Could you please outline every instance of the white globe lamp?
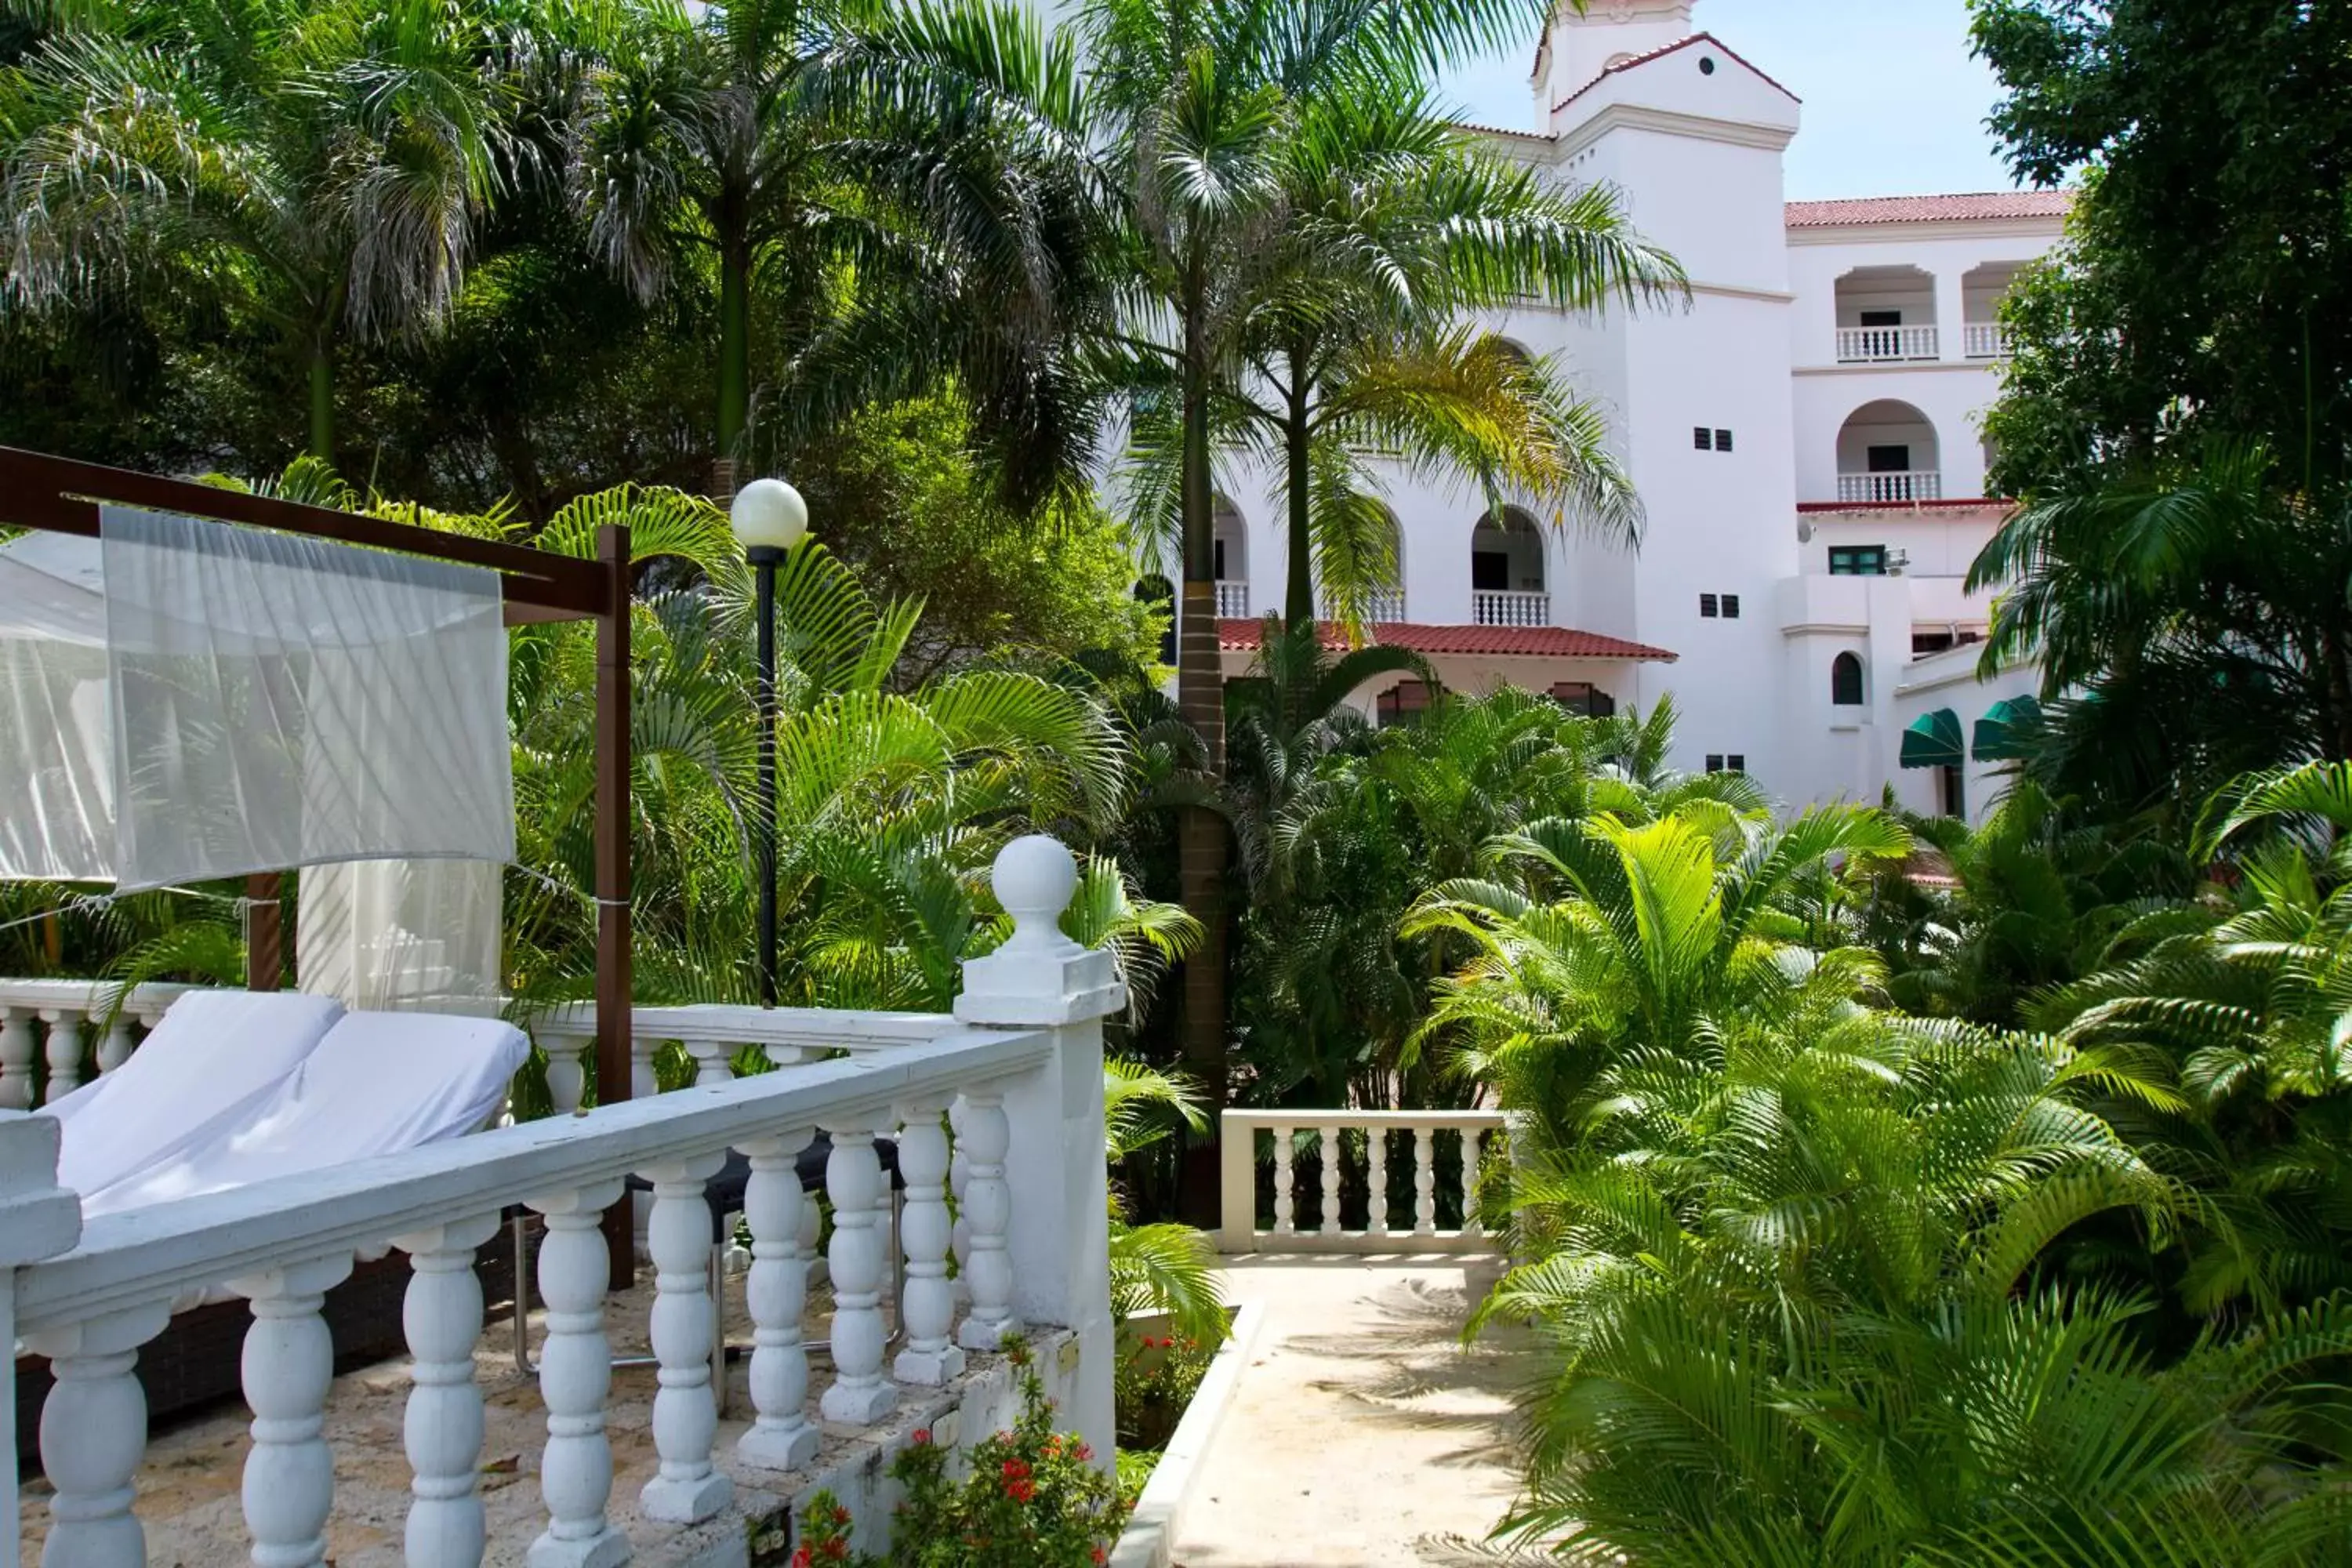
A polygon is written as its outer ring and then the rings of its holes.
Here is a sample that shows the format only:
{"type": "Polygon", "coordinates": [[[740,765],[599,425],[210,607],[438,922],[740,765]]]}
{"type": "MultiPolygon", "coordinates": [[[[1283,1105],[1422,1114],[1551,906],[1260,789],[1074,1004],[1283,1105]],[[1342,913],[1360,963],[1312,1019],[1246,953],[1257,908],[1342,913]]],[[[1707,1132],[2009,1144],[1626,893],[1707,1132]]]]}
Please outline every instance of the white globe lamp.
{"type": "Polygon", "coordinates": [[[762,477],[747,484],[734,496],[730,511],[731,531],[748,552],[758,551],[787,552],[807,533],[808,507],[796,489],[781,479],[762,477]]]}

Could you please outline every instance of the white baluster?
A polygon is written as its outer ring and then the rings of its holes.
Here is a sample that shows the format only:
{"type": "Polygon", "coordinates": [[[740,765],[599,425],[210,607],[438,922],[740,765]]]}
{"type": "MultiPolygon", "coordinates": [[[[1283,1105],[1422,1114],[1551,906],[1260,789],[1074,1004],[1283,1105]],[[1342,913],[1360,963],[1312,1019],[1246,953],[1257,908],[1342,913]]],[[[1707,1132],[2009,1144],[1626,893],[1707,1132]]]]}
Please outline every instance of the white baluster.
{"type": "Polygon", "coordinates": [[[1340,1151],[1339,1130],[1337,1126],[1325,1126],[1320,1131],[1322,1210],[1322,1233],[1334,1236],[1340,1234],[1340,1151]]]}
{"type": "Polygon", "coordinates": [[[952,1230],[945,1197],[950,1152],[937,1106],[911,1107],[898,1138],[899,1170],[906,1184],[901,1232],[907,1263],[901,1313],[905,1342],[893,1364],[893,1375],[901,1383],[937,1386],[945,1384],[965,1369],[965,1352],[953,1342],[955,1295],[946,1272],[952,1230]]]}
{"type": "Polygon", "coordinates": [[[958,1342],[968,1351],[993,1352],[1020,1326],[1012,1310],[1013,1275],[1007,1248],[1012,1201],[1004,1173],[1011,1131],[1000,1092],[966,1092],[960,1131],[967,1158],[967,1181],[962,1204],[970,1249],[963,1271],[971,1304],[958,1332],[958,1342]]]}
{"type": "Polygon", "coordinates": [[[652,1038],[633,1036],[631,1042],[631,1094],[633,1099],[650,1099],[658,1092],[658,1081],[655,1061],[660,1041],[652,1038]]]}
{"type": "Polygon", "coordinates": [[[950,1234],[950,1247],[955,1264],[955,1277],[950,1283],[959,1311],[968,1308],[970,1297],[971,1226],[965,1209],[970,1176],[970,1160],[964,1128],[965,1100],[960,1095],[950,1108],[951,1147],[949,1184],[954,1212],[950,1234]]]}
{"type": "Polygon", "coordinates": [[[809,1376],[803,1326],[808,1263],[800,1237],[803,1198],[795,1159],[808,1139],[803,1131],[740,1145],[751,1166],[745,1195],[745,1215],[752,1236],[752,1262],[745,1287],[755,1334],[748,1380],[756,1419],[737,1443],[739,1461],[764,1470],[792,1470],[808,1463],[817,1453],[821,1436],[804,1411],[809,1376]]]}
{"type": "Polygon", "coordinates": [[[579,1111],[584,1100],[585,1074],[583,1054],[588,1043],[578,1037],[541,1030],[542,1041],[548,1058],[546,1073],[552,1110],[556,1115],[567,1115],[579,1111]]]}
{"type": "Polygon", "coordinates": [[[1479,1192],[1481,1129],[1466,1128],[1462,1132],[1463,1162],[1463,1217],[1462,1235],[1475,1237],[1484,1233],[1477,1215],[1479,1192]]]}
{"type": "Polygon", "coordinates": [[[49,1025],[45,1054],[48,1068],[48,1079],[43,1097],[43,1104],[54,1103],[79,1085],[83,1015],[78,1008],[47,1008],[41,1011],[41,1017],[49,1025]]]}
{"type": "Polygon", "coordinates": [[[1427,1237],[1435,1234],[1434,1164],[1433,1130],[1425,1126],[1413,1129],[1415,1164],[1413,1181],[1415,1198],[1413,1235],[1427,1237]]]}
{"type": "Polygon", "coordinates": [[[50,1506],[51,1526],[41,1552],[42,1568],[142,1568],[146,1560],[143,1530],[133,1510],[135,1475],[143,1457],[147,1432],[147,1403],[135,1373],[138,1347],[162,1331],[169,1319],[168,1303],[156,1303],[25,1338],[26,1350],[49,1358],[55,1383],[45,1398],[38,1428],[42,1469],[56,1492],[50,1506]]]}
{"type": "Polygon", "coordinates": [[[1273,1128],[1274,1152],[1274,1233],[1282,1236],[1295,1235],[1295,1200],[1293,1193],[1293,1129],[1286,1125],[1273,1128]]]}
{"type": "Polygon", "coordinates": [[[350,1275],[352,1258],[343,1253],[232,1280],[228,1289],[247,1299],[254,1318],[244,1341],[241,1368],[244,1396],[254,1415],[242,1481],[242,1500],[255,1568],[310,1568],[324,1562],[333,1489],[332,1454],[322,1435],[326,1400],[333,1377],[332,1337],[320,1313],[325,1291],[350,1275]]]}
{"type": "Polygon", "coordinates": [[[474,1352],[483,1323],[483,1297],[474,1267],[478,1248],[499,1231],[499,1217],[493,1213],[392,1238],[394,1247],[408,1255],[412,1272],[403,1303],[404,1330],[412,1362],[412,1384],[404,1413],[404,1446],[412,1471],[412,1498],[404,1531],[404,1559],[411,1568],[465,1568],[479,1563],[486,1546],[486,1519],[478,1486],[485,1433],[484,1400],[475,1380],[474,1352]]]}
{"type": "Polygon", "coordinates": [[[528,1568],[615,1568],[629,1557],[628,1541],[605,1517],[614,1471],[604,1412],[611,1378],[610,1350],[603,1330],[602,1309],[610,1265],[600,1227],[602,1214],[622,1193],[618,1182],[530,1199],[528,1205],[547,1221],[538,1268],[546,1335],[541,1356],[540,1383],[549,1436],[541,1458],[541,1491],[550,1513],[550,1526],[528,1550],[528,1568]]]}
{"type": "Polygon", "coordinates": [[[1367,1235],[1373,1237],[1385,1237],[1389,1232],[1385,1164],[1386,1157],[1387,1128],[1375,1122],[1368,1131],[1368,1189],[1369,1193],[1367,1235]]]}
{"type": "Polygon", "coordinates": [[[660,1367],[651,1421],[659,1469],[640,1492],[646,1516],[670,1523],[693,1524],[716,1514],[732,1500],[732,1482],[714,1468],[710,1456],[719,1421],[711,1371],[713,1322],[708,1276],[711,1247],[710,1211],[705,1200],[705,1184],[724,1162],[722,1154],[713,1153],[647,1167],[642,1173],[654,1187],[648,1237],[656,1289],[649,1335],[660,1367]]]}
{"type": "Polygon", "coordinates": [[[731,1064],[737,1047],[727,1043],[704,1041],[686,1041],[686,1048],[698,1066],[694,1087],[711,1087],[732,1081],[735,1076],[731,1064]]]}
{"type": "Polygon", "coordinates": [[[0,1008],[0,1109],[22,1110],[32,1109],[34,1101],[34,1066],[37,1045],[32,1026],[33,1013],[22,1008],[0,1008]]]}
{"type": "Polygon", "coordinates": [[[827,1125],[833,1142],[826,1167],[826,1192],[834,1208],[834,1231],[827,1255],[835,1307],[830,1340],[837,1377],[823,1396],[821,1406],[825,1420],[856,1426],[870,1425],[896,1407],[897,1388],[881,1374],[887,1331],[878,1308],[887,1271],[886,1251],[876,1212],[877,1195],[887,1194],[869,1121],[827,1125]]]}
{"type": "Polygon", "coordinates": [[[132,1032],[133,1016],[127,1006],[117,1010],[99,1042],[96,1053],[97,1070],[101,1075],[115,1070],[126,1062],[135,1047],[132,1032]]]}

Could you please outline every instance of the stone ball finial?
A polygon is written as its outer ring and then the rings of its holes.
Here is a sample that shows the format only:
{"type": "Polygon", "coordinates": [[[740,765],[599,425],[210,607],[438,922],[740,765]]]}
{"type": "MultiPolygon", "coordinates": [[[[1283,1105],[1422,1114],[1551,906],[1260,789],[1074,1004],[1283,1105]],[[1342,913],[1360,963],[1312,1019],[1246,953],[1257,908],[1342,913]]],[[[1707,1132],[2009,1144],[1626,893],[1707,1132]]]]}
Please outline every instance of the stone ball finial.
{"type": "Polygon", "coordinates": [[[1075,858],[1066,847],[1050,836],[1039,834],[1016,838],[1001,850],[992,866],[992,883],[999,902],[1014,921],[1015,930],[1007,945],[1025,949],[1065,944],[1057,922],[1076,888],[1078,878],[1075,858]]]}

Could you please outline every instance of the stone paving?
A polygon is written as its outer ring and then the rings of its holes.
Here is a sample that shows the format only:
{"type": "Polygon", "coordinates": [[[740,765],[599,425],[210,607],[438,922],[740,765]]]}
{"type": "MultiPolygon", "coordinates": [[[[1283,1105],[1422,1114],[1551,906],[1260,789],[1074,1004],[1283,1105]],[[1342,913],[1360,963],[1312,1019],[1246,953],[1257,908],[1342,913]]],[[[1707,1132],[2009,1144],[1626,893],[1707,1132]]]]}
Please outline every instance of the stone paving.
{"type": "Polygon", "coordinates": [[[1525,1336],[1490,1336],[1467,1351],[1459,1338],[1469,1310],[1501,1268],[1486,1258],[1259,1257],[1228,1258],[1223,1278],[1229,1300],[1264,1302],[1265,1323],[1199,1472],[1173,1557],[1178,1568],[1442,1568],[1497,1560],[1475,1547],[1511,1506],[1517,1484],[1512,1394],[1537,1373],[1525,1336]]]}

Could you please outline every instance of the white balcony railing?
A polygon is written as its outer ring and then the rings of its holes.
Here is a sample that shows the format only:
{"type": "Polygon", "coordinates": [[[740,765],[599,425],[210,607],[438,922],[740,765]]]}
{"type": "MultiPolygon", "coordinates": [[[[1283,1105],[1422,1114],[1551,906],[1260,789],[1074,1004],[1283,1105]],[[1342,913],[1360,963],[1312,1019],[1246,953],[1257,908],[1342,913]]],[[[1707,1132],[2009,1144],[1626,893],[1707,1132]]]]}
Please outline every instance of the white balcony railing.
{"type": "Polygon", "coordinates": [[[1506,1125],[1503,1111],[1406,1111],[1287,1110],[1224,1111],[1221,1120],[1221,1249],[1226,1252],[1480,1250],[1496,1245],[1480,1225],[1477,1212],[1485,1139],[1506,1125]],[[1368,1202],[1366,1228],[1352,1231],[1342,1226],[1343,1133],[1363,1133],[1368,1202]],[[1437,1229],[1437,1137],[1458,1138],[1462,1226],[1457,1229],[1437,1229]],[[1297,1222],[1294,1172],[1301,1134],[1310,1136],[1320,1166],[1319,1224],[1303,1229],[1297,1222]],[[1270,1137],[1274,1183],[1272,1229],[1257,1228],[1255,1171],[1259,1133],[1270,1137]],[[1388,1198],[1391,1142],[1412,1163],[1411,1214],[1393,1214],[1388,1198]]]}
{"type": "MultiPolygon", "coordinates": [[[[1076,874],[1066,851],[1014,846],[998,863],[995,887],[1017,930],[993,954],[970,963],[956,1016],[723,1008],[645,1009],[635,1022],[668,1038],[761,1044],[778,1070],[734,1079],[719,1050],[697,1050],[706,1074],[697,1085],[288,1177],[87,1218],[55,1177],[59,1124],[48,1118],[0,1115],[0,1309],[14,1302],[14,1331],[55,1373],[39,1427],[51,1498],[45,1561],[126,1568],[146,1561],[133,1482],[146,1450],[146,1411],[133,1368],[184,1293],[222,1284],[252,1305],[240,1375],[255,1419],[243,1468],[245,1521],[255,1562],[297,1566],[321,1562],[338,1464],[323,1426],[336,1351],[320,1308],[361,1252],[389,1246],[410,1259],[404,1317],[414,1363],[405,1426],[414,1484],[406,1531],[411,1562],[480,1563],[489,1525],[481,1493],[486,1405],[475,1373],[484,1309],[473,1263],[510,1204],[542,1216],[536,1292],[547,1308],[537,1379],[547,1434],[535,1464],[543,1501],[536,1542],[497,1542],[501,1559],[585,1568],[625,1563],[632,1542],[608,1513],[614,1470],[605,1433],[613,1363],[604,1331],[608,1260],[599,1218],[635,1174],[651,1184],[652,1341],[660,1371],[648,1420],[659,1462],[636,1512],[659,1525],[698,1525],[734,1507],[735,1476],[800,1470],[800,1483],[838,1485],[872,1540],[887,1541],[887,1509],[821,1467],[819,1426],[857,1427],[887,1456],[962,1377],[967,1353],[991,1352],[1023,1323],[1067,1331],[1061,1418],[1111,1459],[1109,1301],[1099,1262],[1106,1199],[1100,1144],[1100,1018],[1124,1004],[1108,953],[1078,950],[1054,928],[1076,874]],[[718,1449],[707,1179],[732,1149],[749,1158],[752,1425],[722,1454],[718,1449]],[[830,1208],[831,1384],[811,1399],[803,1308],[809,1264],[797,1156],[820,1129],[834,1135],[823,1186],[830,1208]],[[897,1357],[886,1364],[889,1193],[875,1138],[894,1138],[904,1186],[897,1357]]],[[[0,1458],[16,1464],[14,1418],[0,1432],[0,1458]]],[[[972,1410],[958,1443],[989,1435],[972,1410]]]]}
{"type": "Polygon", "coordinates": [[[1473,595],[1474,623],[1480,626],[1541,626],[1551,624],[1549,594],[1539,591],[1508,591],[1475,590],[1473,595]]]}
{"type": "Polygon", "coordinates": [[[1850,503],[1880,504],[1914,503],[1939,500],[1941,497],[1940,473],[1936,470],[1909,470],[1904,471],[1841,474],[1838,479],[1839,501],[1850,503]]]}
{"type": "Polygon", "coordinates": [[[124,993],[118,984],[83,980],[0,980],[0,1110],[27,1110],[55,1101],[97,1074],[111,1070],[128,1058],[143,1030],[153,1026],[174,998],[191,987],[179,984],[143,984],[124,993]]]}
{"type": "Polygon", "coordinates": [[[1215,584],[1217,613],[1221,618],[1244,618],[1250,615],[1247,580],[1220,580],[1215,584]]]}
{"type": "MultiPolygon", "coordinates": [[[[1404,592],[1401,589],[1373,591],[1363,597],[1364,621],[1373,625],[1400,623],[1406,619],[1404,592]]],[[[1338,619],[1336,607],[1327,595],[1318,598],[1318,616],[1326,621],[1338,619]]]]}
{"type": "Polygon", "coordinates": [[[1938,359],[1938,331],[1935,326],[1841,328],[1837,330],[1837,357],[1840,363],[1894,363],[1938,359]]]}
{"type": "Polygon", "coordinates": [[[2008,357],[2011,352],[2008,329],[2000,323],[1967,323],[1964,329],[1966,356],[1971,359],[1996,359],[2008,357]]]}

